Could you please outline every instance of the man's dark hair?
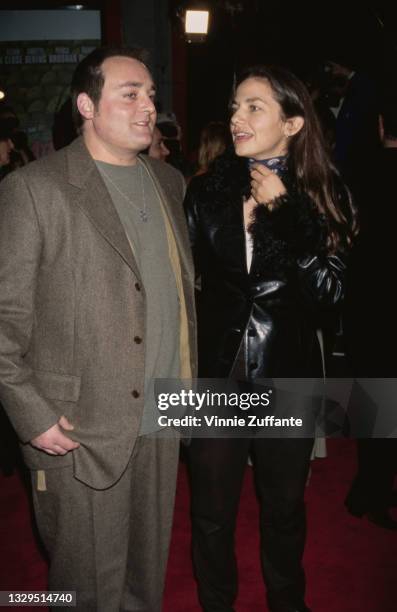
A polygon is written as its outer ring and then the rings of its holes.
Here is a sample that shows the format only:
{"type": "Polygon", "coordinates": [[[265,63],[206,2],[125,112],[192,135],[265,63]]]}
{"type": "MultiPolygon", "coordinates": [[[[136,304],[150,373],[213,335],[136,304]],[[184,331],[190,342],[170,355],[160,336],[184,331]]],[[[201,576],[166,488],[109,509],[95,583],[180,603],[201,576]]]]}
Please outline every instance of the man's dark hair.
{"type": "Polygon", "coordinates": [[[95,107],[97,107],[101,96],[104,80],[102,69],[103,62],[107,59],[114,57],[125,57],[138,60],[146,65],[148,60],[148,55],[146,51],[140,48],[118,47],[99,47],[86,56],[77,66],[73,75],[71,86],[72,106],[73,118],[76,129],[80,128],[84,121],[77,107],[77,98],[80,93],[86,93],[92,101],[95,107]]]}

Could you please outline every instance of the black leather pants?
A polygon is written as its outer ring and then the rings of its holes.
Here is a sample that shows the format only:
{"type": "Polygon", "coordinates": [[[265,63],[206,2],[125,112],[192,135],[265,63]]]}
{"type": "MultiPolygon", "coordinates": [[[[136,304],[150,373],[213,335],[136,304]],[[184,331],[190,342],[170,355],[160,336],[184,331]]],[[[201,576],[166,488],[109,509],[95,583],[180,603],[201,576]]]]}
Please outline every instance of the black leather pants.
{"type": "Polygon", "coordinates": [[[232,612],[238,586],[237,566],[234,549],[234,532],[242,482],[250,449],[253,455],[255,479],[260,506],[260,551],[263,574],[269,597],[273,602],[289,593],[294,600],[304,599],[305,581],[302,560],[306,532],[304,494],[313,443],[313,439],[272,439],[268,438],[232,439],[193,439],[188,452],[192,497],[191,505],[192,525],[192,553],[200,603],[204,612],[232,612]]]}

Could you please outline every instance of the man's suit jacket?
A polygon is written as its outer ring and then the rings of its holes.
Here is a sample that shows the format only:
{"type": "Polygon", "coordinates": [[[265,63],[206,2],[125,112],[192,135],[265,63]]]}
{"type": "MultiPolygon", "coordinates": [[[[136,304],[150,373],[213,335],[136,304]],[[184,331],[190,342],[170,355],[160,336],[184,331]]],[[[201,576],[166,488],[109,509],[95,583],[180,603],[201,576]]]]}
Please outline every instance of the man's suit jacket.
{"type": "MultiPolygon", "coordinates": [[[[136,336],[145,338],[145,293],[131,248],[112,201],[98,171],[81,137],[66,148],[30,164],[6,177],[0,187],[0,397],[22,442],[26,462],[32,469],[45,469],[73,464],[75,477],[93,487],[100,489],[110,486],[119,478],[127,464],[139,431],[143,407],[145,344],[133,341],[136,336]],[[80,448],[64,456],[49,456],[26,443],[56,424],[62,414],[76,427],[71,436],[80,443],[80,448]]],[[[184,185],[181,175],[167,164],[141,157],[153,180],[174,235],[179,254],[191,350],[191,371],[195,376],[195,330],[193,270],[182,204],[184,185]]]]}

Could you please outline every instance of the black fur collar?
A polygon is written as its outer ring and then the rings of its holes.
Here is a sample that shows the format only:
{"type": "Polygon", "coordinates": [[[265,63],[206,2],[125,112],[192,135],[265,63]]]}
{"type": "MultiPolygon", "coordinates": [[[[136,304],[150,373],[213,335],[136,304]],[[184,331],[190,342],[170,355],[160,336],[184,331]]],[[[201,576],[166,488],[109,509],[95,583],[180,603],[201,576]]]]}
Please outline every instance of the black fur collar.
{"type": "Polygon", "coordinates": [[[297,261],[307,256],[325,256],[327,249],[327,224],[324,216],[319,214],[317,209],[310,198],[305,194],[300,193],[297,189],[290,187],[287,193],[275,199],[273,203],[274,207],[270,212],[265,205],[258,205],[254,212],[253,221],[249,229],[253,239],[253,244],[255,267],[262,275],[266,272],[271,276],[275,275],[279,278],[283,278],[291,272],[296,270],[297,261]]]}
{"type": "MultiPolygon", "coordinates": [[[[266,206],[260,205],[254,210],[253,221],[249,229],[253,237],[254,265],[257,275],[282,278],[289,276],[289,272],[296,269],[297,259],[310,255],[321,255],[326,253],[327,225],[325,217],[319,214],[318,210],[308,195],[299,191],[290,169],[282,179],[288,193],[275,199],[273,211],[269,211],[266,206]]],[[[198,198],[209,209],[225,206],[241,207],[243,198],[250,197],[250,174],[247,160],[236,156],[234,151],[229,150],[215,161],[201,183],[199,191],[204,190],[198,198]]]]}
{"type": "Polygon", "coordinates": [[[235,156],[234,150],[228,149],[225,153],[214,160],[205,176],[205,180],[202,181],[201,186],[205,193],[201,199],[209,204],[217,207],[221,205],[235,205],[240,206],[242,199],[248,197],[250,192],[250,175],[247,159],[235,156]]]}
{"type": "MultiPolygon", "coordinates": [[[[255,233],[254,224],[266,225],[270,229],[278,234],[280,232],[292,243],[299,242],[304,251],[304,243],[310,250],[316,247],[313,241],[313,226],[319,224],[325,228],[325,217],[321,215],[309,196],[300,191],[293,176],[293,173],[290,168],[282,179],[287,191],[286,195],[275,199],[274,208],[271,212],[264,206],[257,207],[251,232],[255,233]],[[294,232],[299,228],[300,239],[294,232]]],[[[217,158],[213,163],[203,184],[207,193],[206,201],[211,200],[217,204],[234,204],[240,207],[242,199],[250,197],[250,173],[247,159],[236,156],[233,150],[228,150],[225,154],[217,158]]]]}

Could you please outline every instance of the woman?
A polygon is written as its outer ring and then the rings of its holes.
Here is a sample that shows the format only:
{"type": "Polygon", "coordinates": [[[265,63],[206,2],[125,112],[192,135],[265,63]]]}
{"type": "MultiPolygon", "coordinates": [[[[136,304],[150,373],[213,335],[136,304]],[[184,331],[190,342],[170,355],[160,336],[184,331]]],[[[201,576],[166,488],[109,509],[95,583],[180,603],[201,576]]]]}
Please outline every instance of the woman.
{"type": "Polygon", "coordinates": [[[227,125],[221,122],[209,122],[202,130],[200,136],[200,143],[198,153],[198,168],[196,175],[201,175],[207,172],[211,163],[227,149],[231,144],[231,135],[227,125]]]}
{"type": "MultiPolygon", "coordinates": [[[[235,152],[217,160],[209,173],[189,187],[186,198],[186,207],[195,261],[202,288],[199,306],[199,355],[201,359],[201,376],[242,378],[247,382],[269,377],[322,377],[323,368],[317,332],[322,316],[340,304],[344,291],[345,259],[355,231],[355,215],[346,192],[328,158],[310,96],[302,83],[290,73],[280,68],[259,66],[244,72],[237,81],[232,104],[231,129],[235,152]]],[[[261,560],[269,607],[272,612],[308,612],[304,601],[305,579],[301,562],[305,538],[305,513],[303,497],[313,443],[313,439],[279,439],[254,437],[250,439],[193,439],[188,452],[192,492],[192,549],[200,603],[206,612],[232,612],[237,590],[237,571],[234,550],[234,530],[242,481],[249,451],[253,454],[256,483],[260,506],[261,560]]]]}

